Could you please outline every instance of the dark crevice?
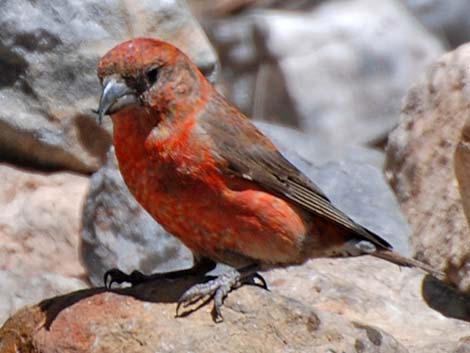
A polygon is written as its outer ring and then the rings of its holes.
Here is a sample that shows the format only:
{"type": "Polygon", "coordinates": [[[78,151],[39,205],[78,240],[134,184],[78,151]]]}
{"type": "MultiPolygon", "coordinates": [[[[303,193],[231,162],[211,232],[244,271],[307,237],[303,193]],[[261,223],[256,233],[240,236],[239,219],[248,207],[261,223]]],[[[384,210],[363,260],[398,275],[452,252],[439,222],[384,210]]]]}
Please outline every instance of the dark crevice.
{"type": "Polygon", "coordinates": [[[29,51],[41,52],[45,52],[53,50],[56,46],[62,44],[61,39],[45,29],[38,29],[32,32],[26,32],[20,33],[16,35],[14,41],[14,45],[21,47],[29,51]]]}
{"type": "Polygon", "coordinates": [[[10,87],[14,85],[22,75],[24,75],[29,66],[28,62],[25,60],[18,54],[14,52],[11,48],[6,46],[0,42],[0,71],[3,73],[0,76],[0,88],[6,87],[10,87]]]}

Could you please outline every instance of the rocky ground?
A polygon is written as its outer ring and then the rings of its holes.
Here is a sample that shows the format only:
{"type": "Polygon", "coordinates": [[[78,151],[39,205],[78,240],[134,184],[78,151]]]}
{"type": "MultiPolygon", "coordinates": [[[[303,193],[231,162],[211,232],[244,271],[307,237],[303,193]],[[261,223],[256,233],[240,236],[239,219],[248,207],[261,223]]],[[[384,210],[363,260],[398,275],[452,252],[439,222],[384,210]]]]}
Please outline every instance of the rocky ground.
{"type": "Polygon", "coordinates": [[[469,0],[442,1],[374,0],[325,1],[227,0],[216,2],[205,0],[143,0],[138,2],[89,0],[81,2],[5,0],[0,8],[0,177],[0,325],[0,352],[223,352],[470,352],[470,251],[468,238],[470,214],[470,43],[469,0]],[[118,42],[140,35],[166,39],[184,50],[225,95],[256,121],[259,128],[272,138],[285,154],[323,189],[336,205],[360,223],[382,235],[401,252],[425,261],[446,273],[446,285],[413,269],[404,269],[370,257],[350,259],[317,259],[300,266],[265,273],[271,292],[250,286],[233,292],[226,300],[223,323],[213,323],[209,305],[183,318],[174,318],[176,298],[198,277],[170,283],[153,283],[108,292],[100,288],[103,271],[116,266],[128,272],[136,268],[148,273],[190,266],[191,254],[147,215],[129,194],[116,167],[108,122],[100,127],[92,110],[97,107],[100,89],[95,69],[100,56],[118,42]]]}

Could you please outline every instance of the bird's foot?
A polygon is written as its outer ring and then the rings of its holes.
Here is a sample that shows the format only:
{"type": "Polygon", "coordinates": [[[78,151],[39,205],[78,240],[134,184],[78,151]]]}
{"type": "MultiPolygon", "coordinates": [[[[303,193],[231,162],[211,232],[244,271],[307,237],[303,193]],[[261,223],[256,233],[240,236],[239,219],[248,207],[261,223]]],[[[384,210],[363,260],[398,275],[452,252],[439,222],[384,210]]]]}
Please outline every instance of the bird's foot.
{"type": "Polygon", "coordinates": [[[214,299],[213,315],[214,321],[219,322],[223,321],[223,317],[221,311],[224,299],[232,289],[236,289],[246,284],[259,286],[267,291],[268,289],[265,279],[251,267],[244,269],[240,270],[233,269],[207,282],[194,285],[185,292],[183,294],[178,301],[176,312],[176,317],[182,316],[185,314],[180,314],[180,307],[185,308],[199,301],[204,298],[208,298],[199,307],[207,302],[210,298],[214,299]]]}

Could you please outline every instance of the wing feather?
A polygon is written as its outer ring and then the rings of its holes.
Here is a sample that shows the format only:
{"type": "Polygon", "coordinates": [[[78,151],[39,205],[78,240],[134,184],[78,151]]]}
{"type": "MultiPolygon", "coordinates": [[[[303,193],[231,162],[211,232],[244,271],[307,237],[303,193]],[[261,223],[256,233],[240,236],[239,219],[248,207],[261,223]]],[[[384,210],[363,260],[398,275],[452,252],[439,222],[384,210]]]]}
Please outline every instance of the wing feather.
{"type": "Polygon", "coordinates": [[[232,174],[257,183],[262,187],[281,195],[297,205],[314,214],[325,218],[343,227],[383,248],[391,248],[390,244],[380,237],[354,222],[345,214],[334,206],[320,188],[316,185],[297,168],[288,161],[277,149],[268,138],[264,135],[243,115],[235,108],[227,103],[223,98],[212,100],[208,109],[204,111],[199,118],[200,124],[211,139],[215,150],[215,155],[221,163],[228,167],[232,174]],[[214,112],[226,111],[228,113],[222,117],[214,112]]]}

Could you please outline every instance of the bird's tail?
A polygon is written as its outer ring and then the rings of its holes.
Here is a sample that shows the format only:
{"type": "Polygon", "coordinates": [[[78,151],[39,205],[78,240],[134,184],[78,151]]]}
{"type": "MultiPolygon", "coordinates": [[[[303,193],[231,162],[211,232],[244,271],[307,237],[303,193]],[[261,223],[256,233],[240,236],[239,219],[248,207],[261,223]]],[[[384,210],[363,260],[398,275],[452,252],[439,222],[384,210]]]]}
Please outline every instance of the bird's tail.
{"type": "Polygon", "coordinates": [[[388,261],[401,266],[411,267],[415,267],[419,268],[427,273],[440,280],[444,280],[445,276],[443,272],[436,270],[430,266],[422,262],[402,255],[394,251],[386,249],[375,250],[371,255],[388,261]]]}

